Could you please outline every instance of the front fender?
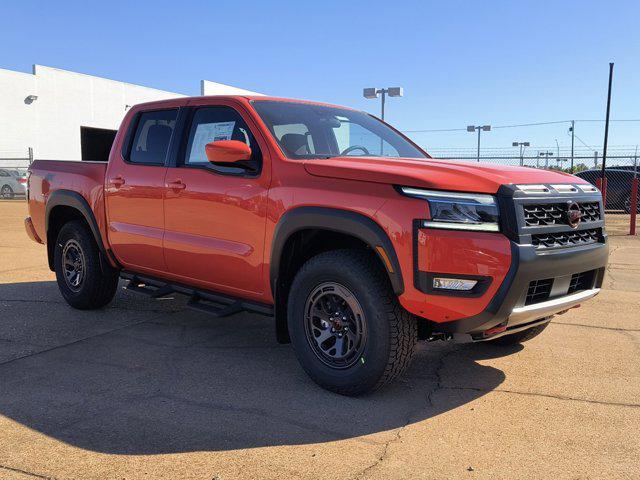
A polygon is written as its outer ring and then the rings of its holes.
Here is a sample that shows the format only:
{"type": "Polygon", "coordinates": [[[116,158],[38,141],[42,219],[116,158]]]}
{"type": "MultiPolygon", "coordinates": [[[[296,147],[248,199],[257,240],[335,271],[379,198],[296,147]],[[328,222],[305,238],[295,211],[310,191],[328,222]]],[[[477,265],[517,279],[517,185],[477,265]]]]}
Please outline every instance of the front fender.
{"type": "Polygon", "coordinates": [[[387,234],[378,223],[366,216],[356,212],[332,208],[318,207],[297,207],[285,213],[280,219],[275,229],[271,252],[270,269],[270,283],[272,292],[275,292],[283,250],[288,239],[297,231],[316,228],[351,235],[369,245],[376,253],[384,264],[390,263],[391,269],[387,268],[387,272],[395,294],[400,296],[404,291],[404,285],[400,265],[393,245],[387,234]],[[387,256],[389,262],[382,256],[379,247],[383,249],[387,256]]]}

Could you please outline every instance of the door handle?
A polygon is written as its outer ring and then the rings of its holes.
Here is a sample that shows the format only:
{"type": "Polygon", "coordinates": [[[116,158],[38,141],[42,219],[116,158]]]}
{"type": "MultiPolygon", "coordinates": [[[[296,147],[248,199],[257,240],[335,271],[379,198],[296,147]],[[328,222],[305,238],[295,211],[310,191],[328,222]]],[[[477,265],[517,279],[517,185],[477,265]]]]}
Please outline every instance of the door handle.
{"type": "Polygon", "coordinates": [[[120,188],[121,186],[125,184],[125,180],[123,176],[121,175],[117,175],[117,176],[111,179],[110,178],[110,183],[116,188],[120,188]]]}
{"type": "Polygon", "coordinates": [[[178,190],[181,190],[186,188],[186,184],[184,183],[180,180],[175,180],[177,181],[169,182],[167,184],[167,188],[178,190]]]}

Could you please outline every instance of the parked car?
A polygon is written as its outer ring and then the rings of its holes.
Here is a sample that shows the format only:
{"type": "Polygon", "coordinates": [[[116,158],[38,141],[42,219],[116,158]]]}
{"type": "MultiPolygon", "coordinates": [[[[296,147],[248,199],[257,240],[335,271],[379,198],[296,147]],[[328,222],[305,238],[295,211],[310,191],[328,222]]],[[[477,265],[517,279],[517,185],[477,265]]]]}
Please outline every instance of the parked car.
{"type": "Polygon", "coordinates": [[[189,306],[222,318],[245,310],[273,317],[278,341],[291,342],[303,369],[320,385],[339,394],[358,395],[375,390],[401,374],[409,363],[418,340],[518,344],[543,332],[553,315],[578,306],[600,291],[608,255],[600,192],[586,181],[557,171],[435,160],[403,134],[371,115],[344,107],[264,97],[220,96],[174,99],[135,106],[129,110],[119,130],[107,164],[95,162],[36,161],[31,165],[29,211],[25,224],[29,237],[47,246],[49,266],[55,272],[61,295],[76,309],[98,309],[113,300],[119,276],[128,280],[127,288],[156,298],[178,293],[190,296],[189,306]]]}
{"type": "MultiPolygon", "coordinates": [[[[606,208],[613,210],[623,210],[627,213],[631,213],[631,200],[632,184],[635,172],[631,169],[627,169],[617,168],[613,169],[606,168],[605,175],[607,179],[607,191],[606,208]]],[[[597,179],[602,177],[602,173],[601,169],[593,169],[580,172],[575,175],[586,180],[592,184],[597,186],[597,179]]],[[[637,212],[640,212],[640,188],[638,192],[637,212]]]]}
{"type": "Polygon", "coordinates": [[[5,199],[12,199],[16,196],[26,196],[27,188],[27,171],[21,172],[15,169],[0,169],[0,198],[5,199]]]}

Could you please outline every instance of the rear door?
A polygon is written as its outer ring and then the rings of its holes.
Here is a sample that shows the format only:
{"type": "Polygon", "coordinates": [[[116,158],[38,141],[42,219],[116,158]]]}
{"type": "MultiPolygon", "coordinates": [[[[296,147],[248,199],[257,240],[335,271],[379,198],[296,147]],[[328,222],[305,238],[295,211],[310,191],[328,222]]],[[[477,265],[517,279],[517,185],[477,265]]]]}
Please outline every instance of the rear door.
{"type": "Polygon", "coordinates": [[[105,182],[106,205],[110,245],[116,257],[124,267],[152,273],[159,273],[167,271],[163,255],[164,212],[163,206],[164,181],[167,170],[166,163],[178,116],[179,108],[166,108],[139,112],[133,119],[121,150],[111,160],[108,167],[105,182]]]}
{"type": "Polygon", "coordinates": [[[182,148],[177,157],[177,164],[168,169],[166,178],[165,211],[165,255],[168,271],[191,284],[196,284],[204,288],[258,297],[264,290],[262,274],[267,195],[270,177],[267,147],[250,115],[234,102],[219,100],[217,105],[211,105],[211,99],[190,100],[182,148]],[[238,140],[248,144],[252,150],[251,169],[213,165],[207,160],[204,148],[207,143],[218,140],[238,140]]]}

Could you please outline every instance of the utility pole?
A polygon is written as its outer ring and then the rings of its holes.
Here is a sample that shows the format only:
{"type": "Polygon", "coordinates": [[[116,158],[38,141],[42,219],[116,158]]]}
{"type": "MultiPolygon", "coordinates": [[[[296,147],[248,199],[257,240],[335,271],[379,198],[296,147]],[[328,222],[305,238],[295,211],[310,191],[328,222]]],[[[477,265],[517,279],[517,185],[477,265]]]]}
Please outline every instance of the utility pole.
{"type": "Polygon", "coordinates": [[[574,146],[575,126],[575,122],[576,121],[572,120],[570,129],[571,133],[571,160],[570,173],[572,173],[573,175],[574,169],[574,146]]]}
{"type": "Polygon", "coordinates": [[[606,111],[605,127],[603,151],[601,184],[601,188],[603,203],[606,209],[607,196],[607,192],[606,163],[609,125],[612,84],[614,62],[609,62],[609,72],[608,89],[606,111]]]}

